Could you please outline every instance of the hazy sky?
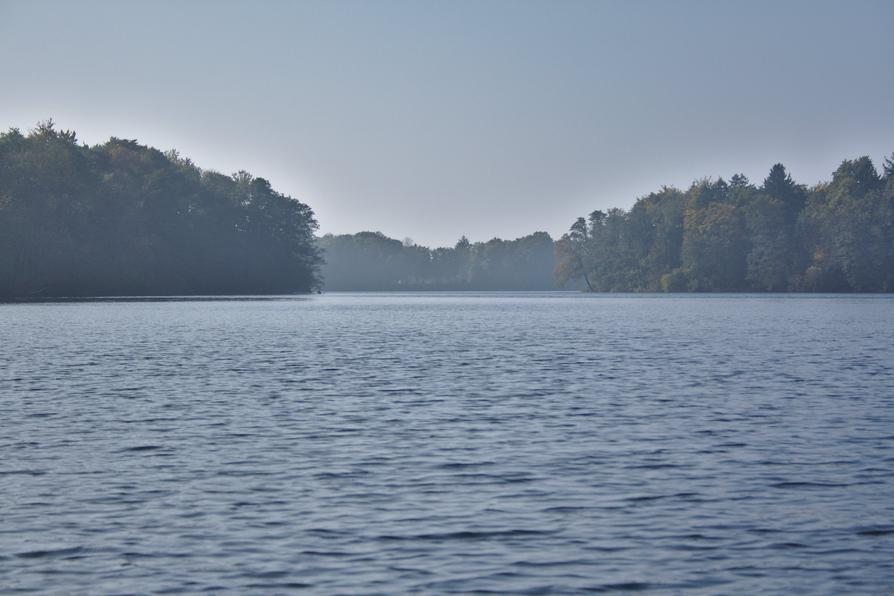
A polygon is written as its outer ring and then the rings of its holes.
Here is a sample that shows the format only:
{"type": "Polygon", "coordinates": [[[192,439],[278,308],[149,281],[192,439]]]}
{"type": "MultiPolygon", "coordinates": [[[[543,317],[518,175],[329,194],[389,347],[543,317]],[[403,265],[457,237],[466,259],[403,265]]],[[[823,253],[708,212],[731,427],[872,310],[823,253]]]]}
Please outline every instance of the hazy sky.
{"type": "Polygon", "coordinates": [[[325,233],[373,230],[427,244],[453,244],[462,233],[474,240],[517,236],[541,229],[559,236],[577,216],[598,208],[631,206],[635,198],[667,184],[685,187],[695,178],[743,172],[758,182],[777,160],[787,165],[797,180],[810,184],[827,178],[842,158],[868,154],[878,163],[894,150],[894,0],[794,1],[533,2],[529,1],[199,2],[48,2],[0,0],[0,127],[29,128],[49,116],[91,145],[117,135],[164,149],[176,148],[205,168],[231,173],[242,168],[269,179],[275,187],[312,205],[325,233]]]}

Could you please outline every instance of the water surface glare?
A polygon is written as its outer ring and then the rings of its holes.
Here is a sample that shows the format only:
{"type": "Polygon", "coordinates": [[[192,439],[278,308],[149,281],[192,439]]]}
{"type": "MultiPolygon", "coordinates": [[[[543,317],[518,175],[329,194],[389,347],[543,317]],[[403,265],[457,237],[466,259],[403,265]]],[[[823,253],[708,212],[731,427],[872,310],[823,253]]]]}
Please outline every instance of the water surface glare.
{"type": "Polygon", "coordinates": [[[661,296],[448,293],[444,294],[332,294],[303,298],[0,304],[0,592],[112,593],[198,591],[273,594],[296,588],[322,593],[468,592],[539,593],[628,590],[675,593],[886,593],[894,583],[894,296],[661,296]]]}

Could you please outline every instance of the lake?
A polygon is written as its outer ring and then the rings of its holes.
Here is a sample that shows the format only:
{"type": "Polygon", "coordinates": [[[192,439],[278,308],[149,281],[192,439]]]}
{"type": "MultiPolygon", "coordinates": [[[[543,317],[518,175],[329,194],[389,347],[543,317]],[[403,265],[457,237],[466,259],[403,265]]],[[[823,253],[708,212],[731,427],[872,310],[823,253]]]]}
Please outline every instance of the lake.
{"type": "Polygon", "coordinates": [[[894,585],[894,296],[718,295],[589,295],[573,293],[411,294],[394,293],[270,298],[124,300],[0,304],[0,592],[126,593],[220,591],[269,594],[300,588],[319,593],[469,592],[554,593],[621,590],[676,593],[883,593],[894,585]]]}

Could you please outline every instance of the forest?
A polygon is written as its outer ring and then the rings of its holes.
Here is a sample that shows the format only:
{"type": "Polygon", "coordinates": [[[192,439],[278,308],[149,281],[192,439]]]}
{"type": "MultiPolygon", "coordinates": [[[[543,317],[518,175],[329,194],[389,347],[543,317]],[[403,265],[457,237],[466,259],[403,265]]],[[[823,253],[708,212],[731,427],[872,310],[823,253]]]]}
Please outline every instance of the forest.
{"type": "Polygon", "coordinates": [[[104,144],[91,147],[78,143],[75,132],[59,130],[48,120],[24,136],[17,128],[0,135],[0,296],[22,298],[59,297],[63,296],[249,294],[307,292],[320,288],[319,267],[322,259],[314,237],[318,225],[309,206],[273,190],[268,181],[241,171],[231,176],[200,168],[174,151],[164,153],[131,140],[113,138],[104,144]]]}
{"type": "Polygon", "coordinates": [[[489,241],[472,243],[463,236],[453,247],[429,248],[417,245],[408,239],[402,242],[385,236],[378,232],[362,232],[357,234],[325,235],[318,241],[325,258],[323,273],[326,289],[334,291],[437,290],[545,290],[556,289],[553,272],[555,265],[555,249],[553,239],[545,232],[539,232],[514,240],[493,239],[489,241]]]}
{"type": "Polygon", "coordinates": [[[809,187],[795,182],[782,164],[775,164],[761,184],[753,184],[744,175],[695,181],[686,192],[668,186],[637,200],[630,209],[597,210],[577,220],[557,242],[544,231],[516,239],[472,243],[463,236],[453,247],[429,248],[374,232],[316,237],[317,224],[311,207],[272,189],[269,181],[242,171],[229,175],[202,169],[175,151],[164,152],[118,137],[92,147],[77,142],[76,134],[46,121],[24,135],[16,128],[0,135],[0,298],[131,295],[263,294],[318,291],[457,290],[545,290],[563,288],[605,292],[894,292],[894,155],[885,160],[880,174],[869,157],[843,161],[829,181],[809,187]]]}
{"type": "Polygon", "coordinates": [[[568,232],[556,242],[557,259],[556,276],[559,284],[583,283],[586,290],[598,292],[894,292],[894,155],[889,157],[880,175],[869,157],[843,161],[830,180],[810,188],[795,182],[782,164],[776,164],[759,186],[740,174],[724,179],[697,180],[686,192],[667,187],[637,200],[631,209],[598,210],[576,220],[568,232]]]}

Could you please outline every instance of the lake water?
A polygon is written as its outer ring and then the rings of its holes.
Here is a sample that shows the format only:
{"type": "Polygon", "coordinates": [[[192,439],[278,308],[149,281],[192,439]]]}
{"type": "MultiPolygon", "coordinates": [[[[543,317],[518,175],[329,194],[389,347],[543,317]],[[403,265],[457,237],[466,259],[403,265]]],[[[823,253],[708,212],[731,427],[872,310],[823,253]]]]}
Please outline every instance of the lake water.
{"type": "Polygon", "coordinates": [[[343,294],[277,299],[106,301],[0,305],[0,592],[104,593],[201,591],[270,594],[301,588],[320,593],[469,592],[528,593],[633,590],[679,593],[887,593],[894,584],[894,296],[659,296],[459,293],[455,294],[343,294]]]}

